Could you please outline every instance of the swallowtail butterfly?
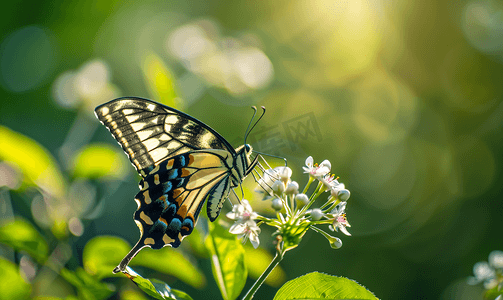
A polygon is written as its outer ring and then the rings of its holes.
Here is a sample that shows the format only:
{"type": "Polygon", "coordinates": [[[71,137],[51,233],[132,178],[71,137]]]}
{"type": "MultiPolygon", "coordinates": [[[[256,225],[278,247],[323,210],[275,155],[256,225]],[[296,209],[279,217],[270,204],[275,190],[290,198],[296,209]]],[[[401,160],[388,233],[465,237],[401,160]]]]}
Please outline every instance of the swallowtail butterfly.
{"type": "Polygon", "coordinates": [[[146,99],[131,97],[117,98],[94,109],[96,116],[109,130],[128,156],[142,178],[139,184],[140,192],[134,197],[138,207],[134,214],[134,219],[141,232],[139,241],[115,269],[114,273],[123,272],[131,259],[144,247],[159,249],[165,246],[178,247],[184,237],[192,232],[204,203],[207,201],[207,216],[213,222],[218,216],[225,200],[228,196],[231,189],[238,186],[257,164],[258,156],[251,160],[252,147],[246,144],[234,149],[221,135],[204,123],[176,109],[146,99]]]}

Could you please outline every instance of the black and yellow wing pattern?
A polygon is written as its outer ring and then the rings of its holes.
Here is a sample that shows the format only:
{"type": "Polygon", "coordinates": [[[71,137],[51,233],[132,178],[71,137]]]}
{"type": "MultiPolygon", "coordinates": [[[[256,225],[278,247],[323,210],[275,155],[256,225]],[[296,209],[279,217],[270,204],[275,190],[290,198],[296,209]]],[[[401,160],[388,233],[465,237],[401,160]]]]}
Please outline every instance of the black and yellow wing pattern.
{"type": "Polygon", "coordinates": [[[109,130],[122,147],[142,178],[140,182],[140,192],[134,197],[139,207],[134,214],[134,219],[140,230],[141,234],[139,241],[113,272],[123,271],[131,259],[144,247],[159,249],[165,246],[178,247],[184,237],[192,232],[204,203],[207,199],[207,215],[212,222],[217,218],[231,188],[238,186],[257,163],[257,159],[250,160],[252,149],[248,144],[235,149],[221,136],[207,125],[180,111],[146,99],[130,97],[113,100],[97,107],[94,112],[98,118],[109,130]]]}

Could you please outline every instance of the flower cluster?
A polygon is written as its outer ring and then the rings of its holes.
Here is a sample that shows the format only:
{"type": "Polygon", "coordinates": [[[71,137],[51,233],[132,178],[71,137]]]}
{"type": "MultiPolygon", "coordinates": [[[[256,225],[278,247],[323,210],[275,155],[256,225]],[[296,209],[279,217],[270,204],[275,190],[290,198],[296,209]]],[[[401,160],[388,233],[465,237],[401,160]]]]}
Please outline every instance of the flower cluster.
{"type": "Polygon", "coordinates": [[[489,290],[494,288],[500,285],[500,289],[503,289],[503,270],[503,251],[495,250],[490,253],[488,262],[485,261],[476,263],[473,268],[474,277],[469,277],[468,283],[474,285],[483,282],[485,289],[489,290]]]}
{"type": "Polygon", "coordinates": [[[241,235],[245,241],[249,238],[255,248],[259,245],[258,235],[260,231],[259,225],[264,224],[277,228],[274,234],[281,243],[281,252],[287,251],[296,247],[308,229],[312,229],[327,238],[332,248],[338,249],[343,245],[340,239],[332,236],[317,226],[326,224],[333,231],[340,231],[346,235],[351,236],[347,229],[350,225],[347,219],[345,211],[350,192],[346,189],[344,184],[339,182],[337,177],[330,173],[331,169],[330,161],[326,160],[319,164],[315,164],[312,157],[307,157],[303,170],[310,176],[304,189],[300,192],[298,183],[291,180],[292,170],[287,166],[266,170],[258,183],[265,195],[264,200],[271,201],[271,206],[276,212],[276,218],[267,218],[254,212],[246,199],[240,204],[235,205],[227,217],[235,221],[229,232],[241,235]],[[324,203],[318,207],[314,207],[318,199],[325,193],[329,193],[324,203]],[[317,182],[316,188],[310,189],[313,182],[317,182]]]}

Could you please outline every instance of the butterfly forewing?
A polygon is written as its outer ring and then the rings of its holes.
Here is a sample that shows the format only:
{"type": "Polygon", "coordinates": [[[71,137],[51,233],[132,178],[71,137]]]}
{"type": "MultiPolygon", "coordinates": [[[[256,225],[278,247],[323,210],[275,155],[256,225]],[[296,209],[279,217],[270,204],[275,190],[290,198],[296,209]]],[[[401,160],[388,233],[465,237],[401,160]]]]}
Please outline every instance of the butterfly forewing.
{"type": "Polygon", "coordinates": [[[212,129],[198,120],[172,108],[142,98],[120,98],[98,106],[95,110],[97,117],[109,130],[122,147],[132,163],[140,174],[145,177],[157,164],[166,159],[192,150],[207,149],[220,149],[229,151],[231,154],[235,153],[234,149],[229,145],[227,141],[212,129]]]}

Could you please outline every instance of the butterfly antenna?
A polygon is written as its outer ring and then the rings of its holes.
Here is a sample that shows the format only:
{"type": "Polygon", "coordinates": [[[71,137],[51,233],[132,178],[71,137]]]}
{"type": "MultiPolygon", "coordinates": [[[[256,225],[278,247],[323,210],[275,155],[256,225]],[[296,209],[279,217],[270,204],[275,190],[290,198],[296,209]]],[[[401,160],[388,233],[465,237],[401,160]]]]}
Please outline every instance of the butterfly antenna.
{"type": "MultiPolygon", "coordinates": [[[[245,146],[246,144],[246,139],[250,133],[260,120],[262,120],[262,118],[265,114],[265,107],[263,106],[259,107],[262,108],[262,113],[255,124],[253,124],[252,128],[246,133],[245,140],[245,146]]],[[[254,106],[253,105],[253,110],[254,108],[256,113],[257,112],[257,108],[254,106]]],[[[254,114],[253,116],[255,116],[254,114]]]]}
{"type": "Polygon", "coordinates": [[[257,108],[254,106],[251,107],[254,111],[253,115],[249,123],[245,133],[244,144],[245,146],[246,144],[246,140],[250,131],[250,127],[255,116],[257,112],[257,108]]]}

